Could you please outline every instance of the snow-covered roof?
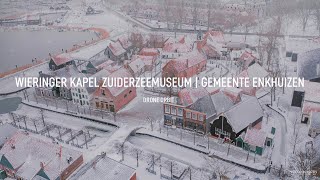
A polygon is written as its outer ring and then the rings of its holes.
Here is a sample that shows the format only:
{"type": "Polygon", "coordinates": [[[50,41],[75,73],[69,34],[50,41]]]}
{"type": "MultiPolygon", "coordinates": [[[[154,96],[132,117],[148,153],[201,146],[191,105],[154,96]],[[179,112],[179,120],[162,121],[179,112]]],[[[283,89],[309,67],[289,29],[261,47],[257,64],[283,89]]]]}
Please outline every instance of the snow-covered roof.
{"type": "Polygon", "coordinates": [[[215,115],[216,114],[216,110],[211,98],[210,95],[205,95],[205,96],[199,99],[188,108],[195,111],[201,112],[206,114],[206,118],[209,118],[215,115]]]}
{"type": "Polygon", "coordinates": [[[257,58],[252,52],[248,52],[246,49],[241,55],[239,59],[239,60],[244,61],[245,65],[248,66],[249,66],[249,65],[251,62],[256,60],[257,58]]]}
{"type": "Polygon", "coordinates": [[[118,56],[125,53],[126,51],[122,46],[119,41],[115,41],[117,42],[111,42],[108,47],[115,56],[118,56]]]}
{"type": "Polygon", "coordinates": [[[76,50],[69,53],[71,58],[74,59],[84,60],[88,60],[93,57],[99,53],[103,51],[107,48],[111,41],[109,40],[102,40],[98,42],[88,46],[86,46],[82,48],[76,50]]]}
{"type": "Polygon", "coordinates": [[[315,49],[302,54],[299,54],[298,57],[297,71],[299,77],[303,77],[304,79],[308,80],[320,77],[320,48],[316,49],[315,49]]]}
{"type": "Polygon", "coordinates": [[[130,62],[128,65],[134,73],[136,73],[142,69],[143,69],[145,65],[143,61],[141,59],[137,59],[135,60],[130,62]]]}
{"type": "Polygon", "coordinates": [[[111,73],[110,72],[104,69],[101,70],[96,73],[90,76],[95,78],[98,80],[96,81],[103,79],[101,78],[108,77],[111,73]]]}
{"type": "MultiPolygon", "coordinates": [[[[126,69],[125,68],[121,68],[113,72],[109,75],[109,78],[113,78],[126,77],[126,78],[133,77],[130,72],[126,69]]],[[[129,87],[125,87],[123,86],[121,87],[113,86],[111,87],[104,87],[108,89],[109,89],[110,92],[112,96],[116,97],[116,96],[120,94],[129,87]]],[[[100,91],[95,91],[95,96],[99,96],[101,95],[100,91]]]]}
{"type": "Polygon", "coordinates": [[[235,132],[239,132],[244,129],[252,123],[259,119],[259,118],[263,117],[263,111],[259,102],[257,98],[255,97],[249,97],[248,99],[244,100],[243,100],[224,113],[228,121],[231,125],[235,132]]]}
{"type": "Polygon", "coordinates": [[[71,65],[67,66],[63,68],[57,70],[53,72],[54,77],[55,76],[68,78],[73,77],[77,77],[81,76],[81,73],[80,73],[75,65],[71,65]]]}
{"type": "Polygon", "coordinates": [[[156,59],[154,56],[137,55],[133,55],[131,59],[133,61],[137,59],[141,59],[144,63],[146,65],[151,65],[155,63],[156,59]]]}
{"type": "MultiPolygon", "coordinates": [[[[100,65],[105,63],[106,62],[108,61],[105,59],[96,59],[98,60],[93,60],[88,62],[88,64],[90,63],[96,68],[100,66],[100,65]]],[[[88,65],[86,66],[88,67],[88,65]]]]}
{"type": "Polygon", "coordinates": [[[118,40],[124,49],[129,49],[132,45],[132,43],[129,38],[128,35],[123,35],[119,37],[118,40]]]}
{"type": "Polygon", "coordinates": [[[204,61],[206,61],[206,57],[203,54],[196,51],[194,51],[180,57],[176,59],[174,59],[168,62],[166,65],[172,66],[177,72],[180,72],[185,70],[204,61]]]}
{"type": "Polygon", "coordinates": [[[135,173],[135,169],[133,169],[133,168],[123,164],[105,156],[105,157],[101,158],[97,158],[92,162],[90,162],[90,168],[85,171],[83,175],[82,175],[76,178],[79,180],[89,180],[87,179],[94,180],[99,180],[103,179],[112,180],[129,180],[135,173]]]}
{"type": "Polygon", "coordinates": [[[63,53],[58,55],[50,58],[52,59],[52,60],[55,64],[56,65],[58,66],[64,64],[73,60],[71,56],[69,56],[71,55],[67,53],[63,53]]]}
{"type": "Polygon", "coordinates": [[[218,115],[230,109],[234,104],[232,100],[221,91],[219,91],[219,92],[213,95],[211,95],[211,98],[213,103],[216,110],[217,115],[218,115]]]}
{"type": "Polygon", "coordinates": [[[270,74],[264,69],[264,68],[257,63],[252,64],[254,65],[249,66],[247,70],[248,74],[249,79],[250,78],[257,77],[261,78],[266,77],[270,74]]]}
{"type": "Polygon", "coordinates": [[[19,130],[10,124],[7,123],[0,126],[0,147],[9,139],[19,130]]]}
{"type": "Polygon", "coordinates": [[[313,112],[311,113],[310,122],[310,127],[315,129],[319,129],[320,131],[320,112],[313,112]]]}
{"type": "Polygon", "coordinates": [[[111,60],[108,60],[104,62],[96,67],[98,69],[103,69],[108,66],[112,66],[110,65],[115,64],[115,62],[111,60]]]}
{"type": "Polygon", "coordinates": [[[143,48],[139,53],[140,55],[149,56],[155,56],[159,55],[159,50],[156,48],[143,48]]]}
{"type": "Polygon", "coordinates": [[[312,112],[320,112],[320,104],[318,103],[311,102],[307,101],[306,100],[303,104],[302,113],[305,114],[310,114],[312,112]]]}
{"type": "Polygon", "coordinates": [[[266,137],[267,137],[265,132],[264,131],[253,128],[248,128],[244,138],[244,141],[249,144],[254,146],[263,147],[265,143],[266,137]]]}
{"type": "Polygon", "coordinates": [[[60,172],[65,170],[70,164],[65,159],[72,157],[73,161],[77,159],[82,155],[80,152],[60,146],[54,143],[44,141],[31,136],[23,132],[18,131],[13,137],[8,140],[0,151],[1,154],[3,154],[14,168],[18,168],[17,175],[26,179],[32,179],[37,173],[41,168],[40,163],[43,163],[44,167],[45,174],[51,179],[56,179],[60,174],[60,172]],[[60,155],[60,150],[61,152],[61,158],[60,155]]]}
{"type": "Polygon", "coordinates": [[[307,101],[320,103],[320,83],[315,82],[305,81],[304,91],[305,90],[304,100],[307,101]]]}
{"type": "Polygon", "coordinates": [[[315,39],[310,39],[312,40],[305,38],[290,38],[285,41],[286,45],[286,51],[292,52],[300,54],[300,53],[304,53],[311,50],[318,48],[320,48],[320,43],[315,39]]]}
{"type": "Polygon", "coordinates": [[[225,43],[225,40],[224,35],[222,31],[217,31],[211,30],[206,33],[204,38],[208,38],[213,40],[219,43],[225,43]]]}
{"type": "Polygon", "coordinates": [[[187,41],[185,36],[184,36],[182,37],[176,41],[175,39],[170,37],[165,43],[163,49],[164,52],[170,52],[175,53],[173,52],[182,53],[186,53],[191,51],[192,49],[192,44],[189,40],[188,38],[187,41]]]}
{"type": "Polygon", "coordinates": [[[181,90],[178,94],[179,98],[180,98],[181,102],[184,106],[188,106],[194,103],[199,99],[205,96],[206,95],[208,95],[208,93],[205,88],[201,87],[197,88],[185,88],[181,90]]]}

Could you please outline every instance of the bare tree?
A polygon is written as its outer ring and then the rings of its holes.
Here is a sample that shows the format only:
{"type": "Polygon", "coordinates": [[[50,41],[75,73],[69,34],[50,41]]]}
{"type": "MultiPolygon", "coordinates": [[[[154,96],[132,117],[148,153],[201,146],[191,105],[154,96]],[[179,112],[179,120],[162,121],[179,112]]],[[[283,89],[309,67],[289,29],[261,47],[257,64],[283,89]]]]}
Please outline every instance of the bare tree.
{"type": "Polygon", "coordinates": [[[165,14],[165,17],[167,25],[167,29],[169,29],[169,24],[171,16],[170,13],[171,12],[170,9],[171,4],[171,0],[163,0],[165,1],[161,2],[163,6],[163,10],[165,14]]]}
{"type": "Polygon", "coordinates": [[[191,12],[192,10],[192,20],[194,28],[195,32],[196,31],[197,23],[199,19],[199,2],[197,1],[193,1],[192,6],[193,6],[191,12]]]}
{"type": "Polygon", "coordinates": [[[207,10],[208,8],[207,13],[207,30],[209,30],[211,26],[212,14],[213,14],[212,12],[214,4],[214,0],[207,0],[207,10]]]}
{"type": "Polygon", "coordinates": [[[300,178],[305,180],[310,178],[312,174],[309,173],[312,171],[312,163],[311,165],[312,160],[315,156],[312,154],[308,155],[308,153],[301,151],[299,151],[290,158],[290,168],[300,173],[294,174],[300,176],[300,178]]]}
{"type": "Polygon", "coordinates": [[[222,161],[217,159],[213,160],[207,157],[203,157],[206,159],[207,163],[208,164],[210,168],[208,169],[213,170],[213,176],[214,176],[218,175],[220,180],[223,178],[228,176],[228,174],[232,172],[234,168],[232,165],[227,165],[223,162],[222,161]]]}
{"type": "Polygon", "coordinates": [[[303,31],[305,31],[305,29],[307,25],[307,24],[312,12],[312,1],[310,0],[303,0],[305,1],[300,1],[298,4],[298,9],[297,7],[298,12],[298,16],[302,19],[300,19],[302,26],[303,31]]]}
{"type": "Polygon", "coordinates": [[[303,140],[300,134],[300,129],[295,130],[297,129],[295,129],[293,135],[291,139],[291,143],[293,147],[292,150],[294,151],[291,153],[295,154],[296,148],[299,143],[303,140]]]}

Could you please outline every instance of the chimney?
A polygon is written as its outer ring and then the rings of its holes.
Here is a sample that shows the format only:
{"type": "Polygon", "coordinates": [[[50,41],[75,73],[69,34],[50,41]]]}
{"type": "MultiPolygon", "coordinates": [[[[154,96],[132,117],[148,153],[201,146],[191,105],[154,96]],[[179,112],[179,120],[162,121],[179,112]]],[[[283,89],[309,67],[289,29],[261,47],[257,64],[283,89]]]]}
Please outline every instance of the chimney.
{"type": "Polygon", "coordinates": [[[93,163],[92,167],[94,168],[92,169],[96,169],[96,163],[97,165],[96,159],[93,163]]]}
{"type": "Polygon", "coordinates": [[[15,145],[13,144],[11,144],[11,149],[15,149],[15,145]]]}
{"type": "Polygon", "coordinates": [[[44,163],[42,162],[40,162],[40,166],[43,170],[44,168],[44,163]]]}

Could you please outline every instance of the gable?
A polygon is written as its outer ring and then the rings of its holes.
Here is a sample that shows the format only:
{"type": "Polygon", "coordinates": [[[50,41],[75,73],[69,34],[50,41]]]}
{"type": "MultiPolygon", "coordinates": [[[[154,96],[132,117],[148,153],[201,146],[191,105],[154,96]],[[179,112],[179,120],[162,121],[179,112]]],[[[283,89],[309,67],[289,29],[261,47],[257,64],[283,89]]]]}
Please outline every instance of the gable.
{"type": "Polygon", "coordinates": [[[37,175],[42,177],[43,178],[48,179],[46,180],[50,180],[50,179],[44,171],[42,167],[37,174],[37,175]]]}
{"type": "Polygon", "coordinates": [[[91,62],[91,60],[87,65],[86,67],[89,68],[95,68],[91,62]]]}
{"type": "Polygon", "coordinates": [[[1,155],[0,164],[10,169],[14,170],[13,166],[11,164],[8,160],[4,155],[1,155]]]}

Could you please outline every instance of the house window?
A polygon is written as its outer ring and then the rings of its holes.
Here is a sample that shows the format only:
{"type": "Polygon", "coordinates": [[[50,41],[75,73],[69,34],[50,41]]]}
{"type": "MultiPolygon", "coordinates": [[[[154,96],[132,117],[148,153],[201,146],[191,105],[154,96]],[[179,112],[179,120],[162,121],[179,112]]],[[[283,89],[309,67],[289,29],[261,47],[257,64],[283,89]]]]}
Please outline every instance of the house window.
{"type": "Polygon", "coordinates": [[[178,108],[178,110],[177,115],[182,116],[183,116],[183,109],[182,108],[178,108]]]}
{"type": "Polygon", "coordinates": [[[230,133],[229,132],[225,132],[225,137],[230,139],[230,133]]]}
{"type": "Polygon", "coordinates": [[[197,114],[196,113],[192,113],[192,119],[197,120],[197,114]]]}
{"type": "Polygon", "coordinates": [[[191,112],[187,112],[186,115],[187,118],[191,118],[191,112]]]}
{"type": "Polygon", "coordinates": [[[130,90],[129,93],[130,95],[132,92],[132,90],[130,90]]]}
{"type": "Polygon", "coordinates": [[[177,115],[176,114],[176,107],[172,106],[171,109],[171,114],[177,115]]]}
{"type": "Polygon", "coordinates": [[[165,113],[170,113],[170,106],[169,105],[165,105],[165,113]]]}
{"type": "Polygon", "coordinates": [[[102,89],[101,94],[105,96],[105,90],[103,90],[102,89]]]}
{"type": "Polygon", "coordinates": [[[125,99],[127,96],[127,94],[125,94],[124,97],[125,99]]]}
{"type": "Polygon", "coordinates": [[[205,120],[204,119],[203,115],[198,115],[199,120],[201,121],[205,120]]]}

